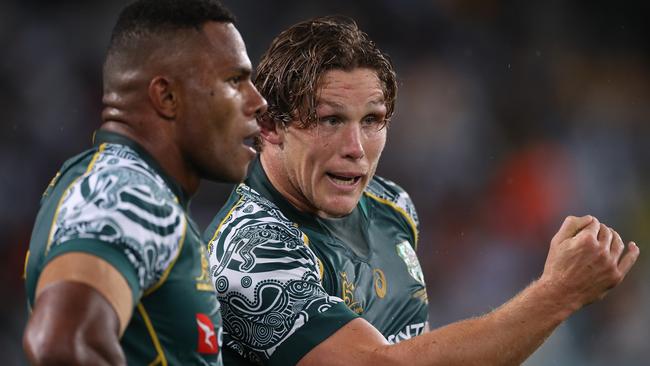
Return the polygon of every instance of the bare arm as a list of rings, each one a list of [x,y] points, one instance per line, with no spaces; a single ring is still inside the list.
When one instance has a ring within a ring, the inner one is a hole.
[[[395,345],[390,345],[376,329],[363,319],[357,319],[347,324],[304,356],[298,364],[302,366],[323,365],[479,365],[518,365],[537,349],[558,325],[583,306],[604,297],[607,291],[618,284],[633,265],[639,253],[638,247],[632,243],[623,257],[624,245],[619,235],[589,216],[579,218],[569,217],[552,240],[544,272],[540,278],[504,305],[486,315],[448,325]]]
[[[24,334],[23,345],[31,365],[125,365],[126,361],[118,340],[130,319],[132,308],[131,291],[126,281],[118,271],[107,262],[97,257],[82,253],[68,253],[56,258],[45,267],[39,279],[35,303],[32,314]]]

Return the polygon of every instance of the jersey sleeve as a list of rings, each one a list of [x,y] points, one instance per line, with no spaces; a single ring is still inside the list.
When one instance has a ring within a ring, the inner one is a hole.
[[[155,175],[143,164],[104,154],[99,155],[91,170],[74,181],[65,191],[59,203],[50,233],[43,266],[59,255],[70,252],[83,252],[100,257],[116,268],[126,279],[132,291],[134,303],[149,289],[153,288],[180,253],[187,224],[182,208],[174,202],[174,196],[159,176]]]
[[[206,234],[210,236],[209,253],[212,277],[222,306],[222,315],[224,323],[224,343],[244,357],[258,364],[281,365],[295,364],[308,352],[345,324],[357,316],[344,305],[340,298],[328,295],[321,285],[321,275],[315,254],[307,245],[308,239],[296,226],[280,213],[276,206],[243,184],[236,189],[242,196],[223,219],[215,231]]]

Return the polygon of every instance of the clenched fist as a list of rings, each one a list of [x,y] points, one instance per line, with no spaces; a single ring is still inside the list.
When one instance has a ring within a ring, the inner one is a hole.
[[[561,227],[552,239],[544,270],[540,280],[558,292],[558,297],[576,310],[587,304],[603,298],[609,290],[619,284],[634,264],[639,254],[639,247],[634,243],[630,241],[625,252],[625,245],[617,232],[598,221],[595,217],[589,216],[578,217],[568,216]]]

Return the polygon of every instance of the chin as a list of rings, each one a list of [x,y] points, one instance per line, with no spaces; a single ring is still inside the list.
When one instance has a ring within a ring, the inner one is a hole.
[[[358,203],[358,199],[351,202],[347,200],[342,201],[338,200],[339,201],[330,202],[322,207],[321,210],[323,212],[328,216],[333,217],[340,217],[348,215],[352,212]]]
[[[211,174],[204,175],[208,180],[225,183],[240,183],[245,179],[248,165],[247,163],[243,168],[240,166],[229,169],[223,169],[227,167],[222,167],[218,170],[215,169]]]

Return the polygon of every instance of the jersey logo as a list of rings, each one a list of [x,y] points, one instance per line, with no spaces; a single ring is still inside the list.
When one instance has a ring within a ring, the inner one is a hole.
[[[412,277],[423,285],[424,285],[424,277],[416,254],[412,247],[408,241],[404,241],[396,245],[397,254],[402,258],[406,265],[409,273]]]
[[[387,292],[387,285],[386,279],[384,273],[381,269],[374,269],[373,271],[374,283],[374,289],[376,293],[379,298],[384,298]]]
[[[413,337],[423,334],[426,328],[426,323],[417,323],[408,325],[403,329],[396,334],[388,335],[387,339],[389,343],[394,344],[398,343],[402,341],[407,340]]]
[[[214,326],[210,318],[206,314],[198,313],[196,315],[196,320],[198,328],[198,347],[197,352],[204,354],[215,354],[219,352],[217,337],[214,328]]]
[[[341,277],[342,281],[342,298],[346,306],[351,310],[357,314],[363,314],[363,309],[361,305],[354,299],[354,295],[355,285],[348,281],[347,272],[340,272]]]
[[[195,278],[196,282],[196,289],[200,291],[204,291],[213,292],[215,291],[213,286],[211,280],[209,273],[209,263],[206,254],[206,249],[204,245],[200,245],[200,251],[201,275]]]

